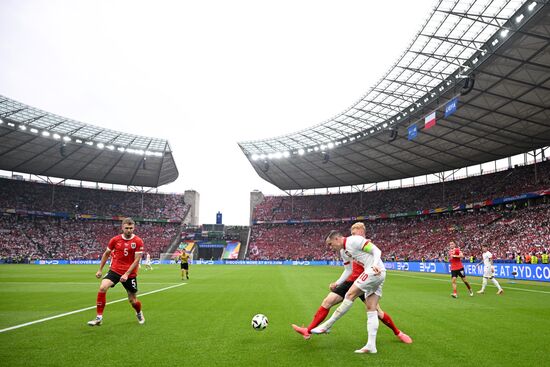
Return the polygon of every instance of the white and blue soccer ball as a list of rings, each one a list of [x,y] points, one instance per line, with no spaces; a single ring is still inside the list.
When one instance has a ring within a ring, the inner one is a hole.
[[[268,319],[265,315],[261,314],[256,314],[252,319],[252,320],[251,324],[254,330],[260,331],[264,330],[268,325],[269,322]]]

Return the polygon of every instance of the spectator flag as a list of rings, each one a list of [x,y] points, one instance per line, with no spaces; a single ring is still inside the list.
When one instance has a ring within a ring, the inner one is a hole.
[[[428,129],[432,127],[436,124],[436,111],[433,111],[432,113],[426,116],[425,117],[425,129]]]
[[[408,140],[413,140],[417,135],[417,126],[418,125],[414,124],[408,127]]]
[[[458,97],[455,97],[446,104],[445,109],[445,114],[444,116],[445,118],[449,116],[454,113],[457,109]]]

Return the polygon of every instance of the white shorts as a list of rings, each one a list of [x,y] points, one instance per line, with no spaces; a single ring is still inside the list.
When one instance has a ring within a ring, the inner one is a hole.
[[[484,273],[483,277],[486,278],[490,278],[494,277],[494,272],[491,267],[486,267],[484,271]]]
[[[360,289],[364,292],[365,298],[371,295],[371,294],[375,294],[381,298],[382,296],[382,288],[386,275],[386,270],[382,271],[379,275],[375,275],[371,268],[370,270],[364,272],[355,280],[354,284]]]
[[[151,266],[151,261],[147,261],[146,260],[145,265]]]

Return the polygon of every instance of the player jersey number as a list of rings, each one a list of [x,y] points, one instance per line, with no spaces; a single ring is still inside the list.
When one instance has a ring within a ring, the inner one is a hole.
[[[364,273],[359,277],[362,282],[363,280],[363,282],[367,280],[368,276],[368,274],[366,273]]]
[[[124,256],[128,256],[128,249],[126,248],[124,248]]]

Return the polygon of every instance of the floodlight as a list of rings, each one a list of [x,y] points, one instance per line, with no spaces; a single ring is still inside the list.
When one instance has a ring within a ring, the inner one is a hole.
[[[300,155],[304,155],[305,153],[304,149],[302,148],[301,147],[298,151],[299,156]]]
[[[97,147],[100,149],[103,149],[104,148],[104,144],[102,143],[97,143]]]
[[[259,159],[259,155],[255,154],[254,153],[251,157],[253,161],[255,161]]]
[[[61,137],[59,134],[55,133],[53,135],[54,140],[55,139],[60,139]]]
[[[42,131],[42,135],[46,137],[50,136],[50,133],[47,131]]]
[[[28,128],[24,125],[19,125],[19,128],[24,131]]]
[[[503,37],[503,38],[507,36],[509,32],[509,30],[507,29],[505,29],[500,32],[501,37]]]
[[[66,136],[64,136],[63,139],[65,142],[68,142],[72,140],[70,137]]]
[[[287,151],[286,151],[282,153],[283,157],[288,158],[290,155],[291,154]]]
[[[36,128],[32,128],[29,130],[33,133],[38,133],[38,130]]]
[[[537,4],[536,2],[532,2],[528,7],[528,10],[531,11],[532,11]]]
[[[525,15],[521,14],[515,18],[516,23],[518,23],[522,21],[524,17],[524,16]]]

